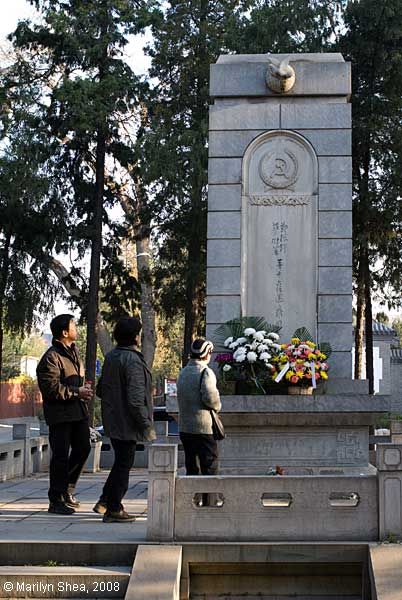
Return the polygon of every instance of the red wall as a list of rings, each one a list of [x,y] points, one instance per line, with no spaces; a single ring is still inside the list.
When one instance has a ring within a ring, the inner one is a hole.
[[[0,383],[0,419],[31,416],[36,416],[42,407],[42,400],[41,395],[37,386],[28,385],[17,383]]]

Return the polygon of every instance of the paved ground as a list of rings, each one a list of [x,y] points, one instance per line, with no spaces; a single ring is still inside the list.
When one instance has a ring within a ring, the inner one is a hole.
[[[80,479],[77,491],[77,498],[81,501],[81,506],[76,513],[70,516],[52,515],[47,512],[48,504],[47,496],[48,482],[47,474],[0,482],[0,541],[15,541],[19,540],[34,541],[128,541],[135,542],[145,539],[146,527],[147,492],[147,471],[143,469],[134,469],[130,477],[130,486],[124,501],[125,509],[130,513],[137,515],[138,519],[134,523],[120,524],[108,524],[102,522],[102,517],[93,512],[92,508],[99,497],[103,484],[109,472],[105,471],[95,474],[83,474]]]

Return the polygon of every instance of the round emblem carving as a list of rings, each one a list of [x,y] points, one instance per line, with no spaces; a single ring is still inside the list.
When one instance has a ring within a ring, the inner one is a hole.
[[[298,177],[298,162],[296,156],[288,149],[278,149],[269,152],[264,155],[260,161],[259,168],[259,172],[262,179],[267,185],[276,189],[283,189],[291,187],[296,181]]]

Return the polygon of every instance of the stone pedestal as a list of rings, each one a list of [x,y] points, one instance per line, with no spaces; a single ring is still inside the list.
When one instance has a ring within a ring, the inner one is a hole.
[[[377,447],[377,466],[379,473],[379,505],[380,527],[380,539],[393,538],[402,539],[402,444],[379,444]]]
[[[98,441],[96,442],[91,442],[91,449],[88,458],[84,467],[84,472],[97,473],[100,469],[100,461],[101,453],[102,441]]]
[[[177,457],[178,449],[176,445],[168,444],[152,444],[149,448],[149,454],[148,467],[149,471],[148,492],[147,540],[153,540],[166,541],[173,540],[174,534],[174,514],[175,484],[177,469]]]
[[[222,410],[220,414],[225,425],[226,439],[219,443],[220,473],[265,475],[270,467],[278,465],[286,468],[293,474],[346,474],[350,469],[361,470],[369,466],[369,428],[389,409],[389,397],[361,395],[324,395],[316,396],[222,396]],[[168,412],[177,416],[177,400],[170,397],[167,404]]]

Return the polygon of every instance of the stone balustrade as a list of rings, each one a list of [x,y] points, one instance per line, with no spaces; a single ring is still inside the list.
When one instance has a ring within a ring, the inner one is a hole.
[[[13,426],[13,437],[14,441],[7,442],[0,444],[0,481],[5,481],[17,477],[28,476],[34,473],[45,472],[48,468],[50,456],[50,449],[48,437],[44,435],[32,438],[30,437],[29,424],[22,423]]]

